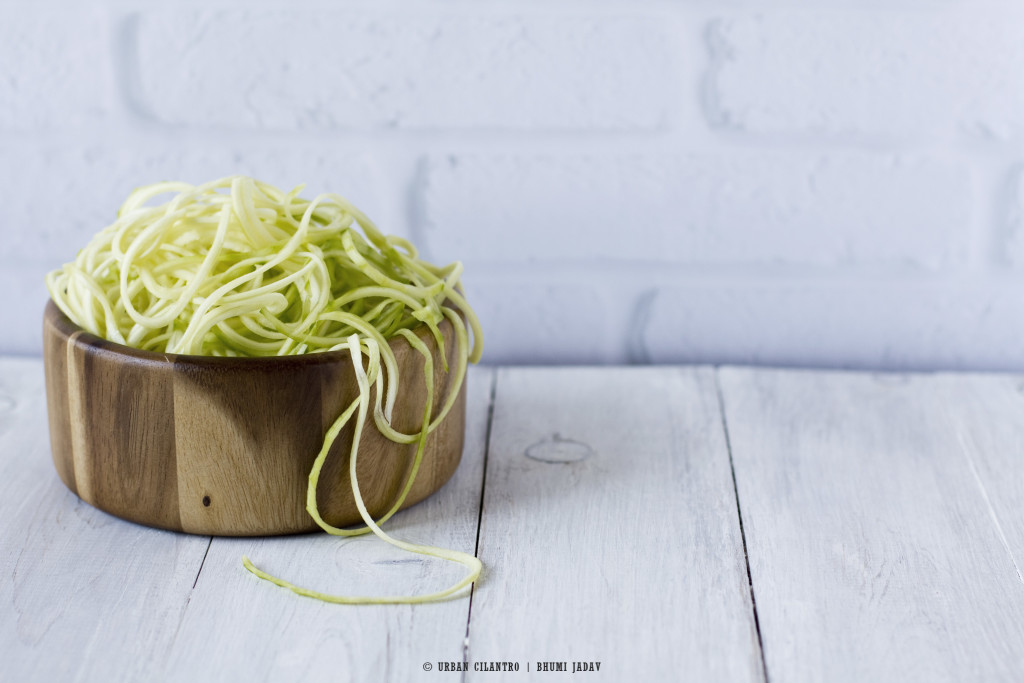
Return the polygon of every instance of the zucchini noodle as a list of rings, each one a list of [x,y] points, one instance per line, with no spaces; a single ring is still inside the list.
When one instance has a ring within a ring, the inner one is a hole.
[[[307,512],[325,532],[341,537],[372,533],[399,549],[463,564],[470,573],[448,589],[417,596],[337,596],[303,588],[264,572],[243,556],[243,565],[254,575],[305,596],[342,604],[411,604],[443,600],[477,581],[483,565],[471,554],[402,541],[386,534],[380,527],[402,507],[419,470],[428,437],[443,421],[458,398],[468,363],[480,360],[482,336],[478,319],[459,290],[462,267],[458,262],[441,268],[418,258],[414,245],[401,238],[383,234],[362,212],[337,194],[321,194],[310,201],[299,197],[302,185],[286,193],[269,184],[243,176],[231,176],[196,186],[178,182],[160,183],[136,189],[121,207],[116,221],[96,235],[72,262],[47,275],[46,282],[53,301],[78,326],[110,341],[160,353],[223,356],[266,356],[348,351],[360,392],[329,428],[308,477]],[[375,521],[365,506],[356,477],[358,443],[369,416],[382,435],[399,444],[417,444],[412,466],[401,492],[386,513]],[[349,466],[353,496],[365,526],[354,529],[335,528],[320,516],[316,494],[320,473],[339,432],[354,419],[354,429]],[[423,358],[427,398],[420,430],[406,435],[390,425],[399,385],[397,360],[387,341],[402,336]],[[454,373],[448,394],[433,420],[434,366],[430,348],[411,330],[425,324],[439,348],[445,371]],[[453,325],[457,359],[454,369],[448,369],[445,340],[439,326],[446,319]],[[163,203],[153,203],[167,193],[174,195]]]

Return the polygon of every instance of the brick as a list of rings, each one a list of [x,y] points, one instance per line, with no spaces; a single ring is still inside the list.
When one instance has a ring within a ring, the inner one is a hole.
[[[663,288],[655,297],[643,337],[651,361],[658,363],[683,363],[700,362],[813,367],[839,367],[898,370],[956,369],[1017,370],[1024,368],[1024,351],[1019,342],[1024,333],[1024,300],[1014,288],[987,281],[936,283],[881,282],[875,281],[855,282],[723,283]]]
[[[178,124],[288,130],[348,128],[475,128],[646,129],[661,124],[675,79],[662,23],[650,18],[522,15],[466,17],[321,11],[228,11],[200,13],[146,12],[139,19],[135,41],[143,104],[160,121]]]
[[[1018,166],[1011,171],[1007,186],[1008,190],[1006,196],[1007,202],[1004,213],[1005,225],[997,245],[999,251],[1000,261],[1018,268],[1024,266],[1024,166]]]
[[[465,276],[467,298],[480,319],[484,334],[484,363],[512,364],[516,363],[543,364],[561,363],[570,364],[607,362],[606,351],[608,324],[604,302],[599,292],[588,286],[544,283],[533,284],[490,282],[482,281],[479,274],[470,269]]]
[[[700,264],[797,264],[815,266],[907,265],[922,270],[958,265],[964,261],[971,202],[969,177],[962,167],[942,160],[853,153],[811,154],[723,152],[705,155],[509,156],[458,155],[430,157],[423,187],[424,237],[434,257],[479,262],[659,262]]]
[[[85,126],[102,120],[109,112],[113,95],[113,81],[108,29],[102,13],[72,9],[57,11],[38,11],[22,7],[0,7],[0,64],[4,70],[0,82],[0,128],[15,130],[73,128]]]
[[[0,263],[26,260],[49,263],[53,268],[73,258],[95,233],[115,220],[117,210],[134,187],[169,179],[200,183],[235,173],[244,173],[289,188],[301,182],[308,184],[303,196],[311,197],[330,190],[346,196],[375,220],[385,232],[402,233],[394,224],[396,211],[386,203],[380,191],[380,170],[365,155],[347,155],[332,145],[289,146],[246,145],[244,149],[193,142],[165,146],[135,147],[88,147],[0,145],[0,181],[9,200],[2,220],[6,248]]]
[[[982,137],[1020,137],[1024,122],[1024,13],[1019,6],[988,7],[984,12],[965,2],[962,8],[936,12],[878,10],[858,12],[775,11],[759,16],[739,16],[714,22],[708,35],[713,61],[709,82],[708,116],[713,124],[753,132],[936,136],[965,132]]]

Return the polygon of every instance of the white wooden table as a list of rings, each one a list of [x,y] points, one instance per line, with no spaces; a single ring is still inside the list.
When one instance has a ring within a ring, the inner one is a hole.
[[[336,606],[300,597],[252,577],[240,564],[243,553],[271,572],[323,590],[349,594],[434,590],[450,584],[463,568],[404,554],[371,537],[347,540],[315,535],[269,539],[228,539],[181,535],[128,524],[89,507],[62,486],[50,461],[40,361],[4,357],[0,362],[0,681],[304,680],[317,681],[586,679],[616,681],[919,681],[1024,680],[1024,380],[1008,375],[903,375],[694,367],[473,369],[466,448],[457,476],[434,497],[394,517],[387,526],[396,537],[474,552],[486,568],[471,597],[425,606]],[[568,672],[536,672],[539,662],[564,663]],[[600,662],[600,671],[571,673],[575,662]],[[517,663],[519,672],[486,671],[502,662]],[[467,672],[443,670],[467,661]]]

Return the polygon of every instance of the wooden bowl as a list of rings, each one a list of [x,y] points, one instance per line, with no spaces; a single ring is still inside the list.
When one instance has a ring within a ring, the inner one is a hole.
[[[348,351],[282,357],[230,358],[152,353],[110,342],[78,328],[51,300],[44,313],[44,358],[52,454],[60,478],[83,500],[120,518],[152,526],[198,534],[250,536],[305,532],[318,528],[305,509],[309,473],[328,427],[359,393]],[[377,518],[390,508],[408,477],[416,446],[396,444],[378,433],[370,412],[360,441],[357,465],[358,484],[369,511]],[[415,504],[441,487],[454,473],[462,454],[465,416],[465,383],[447,419],[429,436],[419,472],[403,507]],[[338,527],[361,523],[350,486],[349,463],[354,419],[339,433],[318,483],[318,505],[325,520]],[[408,434],[418,430],[426,400],[423,357],[402,337],[390,342],[399,366],[400,391],[393,415],[392,426]],[[434,414],[442,407],[454,373],[446,373],[433,337],[425,326],[416,332],[434,353]],[[450,368],[455,366],[456,343],[445,344]],[[453,339],[450,321],[441,325],[446,339]]]

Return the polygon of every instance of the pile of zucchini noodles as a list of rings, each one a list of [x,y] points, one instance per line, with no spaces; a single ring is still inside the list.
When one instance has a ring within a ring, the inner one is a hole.
[[[244,556],[243,565],[255,575],[305,596],[343,604],[417,603],[440,600],[468,586],[480,576],[481,561],[467,553],[405,542],[389,536],[379,528],[404,503],[420,464],[428,435],[442,422],[456,401],[469,363],[479,361],[483,339],[477,318],[459,290],[461,263],[438,267],[420,259],[408,240],[384,234],[358,209],[337,194],[322,194],[310,201],[299,197],[302,185],[288,192],[244,176],[232,176],[196,186],[179,182],[164,182],[136,189],[120,209],[117,220],[95,236],[74,261],[47,275],[47,288],[58,307],[81,328],[111,341],[156,352],[224,356],[269,356],[345,350],[350,353],[360,394],[331,425],[308,478],[307,511],[324,531],[337,536],[373,534],[401,549],[462,564],[471,571],[463,580],[443,591],[417,596],[334,596],[303,588],[263,572]],[[371,407],[371,385],[376,388],[372,417],[381,433],[398,444],[416,443],[414,462],[402,492],[386,514],[375,522],[364,505],[356,475],[358,444]],[[349,530],[334,527],[320,517],[315,494],[321,470],[337,434],[355,416],[350,465],[351,486],[364,527]],[[393,430],[390,421],[399,386],[397,362],[387,340],[402,336],[424,357],[427,400],[421,430],[413,435]],[[426,324],[445,358],[441,321],[450,320],[458,346],[457,365],[446,401],[432,421],[433,365],[431,351],[411,330]],[[148,205],[168,192],[174,195],[162,204]],[[472,331],[472,350],[466,323]]]

